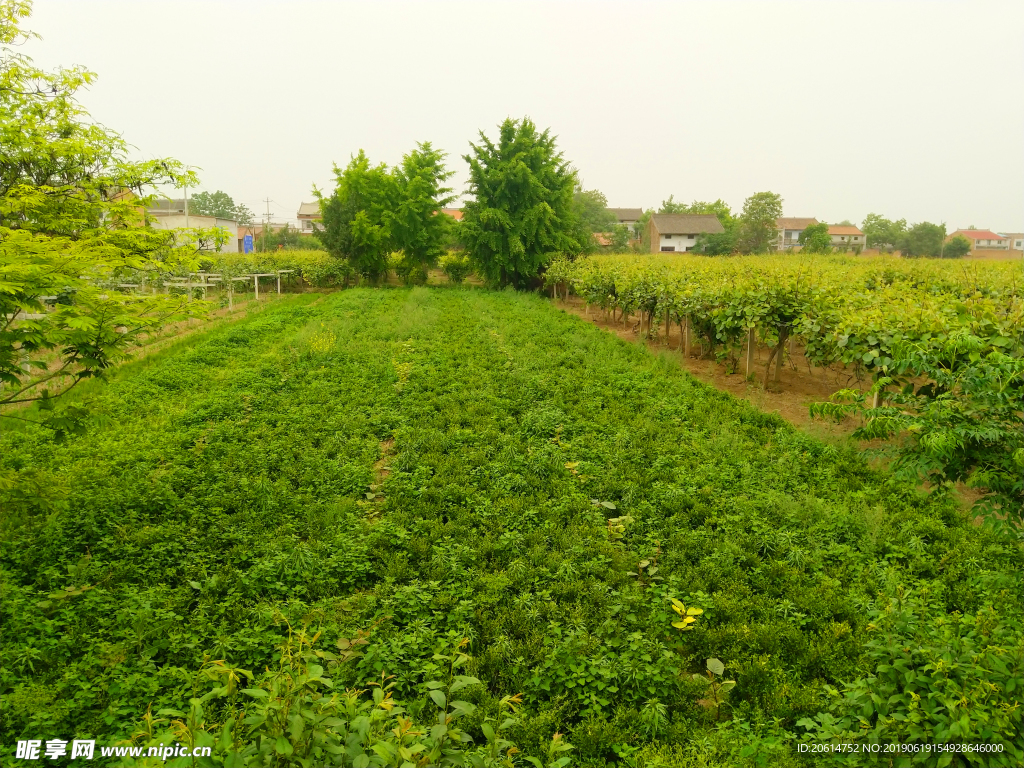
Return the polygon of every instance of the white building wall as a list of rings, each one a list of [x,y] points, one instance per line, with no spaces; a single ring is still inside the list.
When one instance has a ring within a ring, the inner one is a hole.
[[[834,246],[841,247],[866,247],[866,235],[831,235],[831,239]]]
[[[1008,241],[1005,239],[980,238],[973,241],[976,249],[1006,249]]]
[[[154,229],[165,230],[172,230],[190,228],[205,228],[221,227],[228,231],[227,240],[218,251],[222,253],[238,253],[237,223],[233,220],[224,219],[206,216],[188,215],[186,224],[186,216],[181,214],[155,216],[152,225]]]
[[[660,245],[659,250],[663,250],[668,247],[673,247],[676,252],[685,252],[689,249],[693,248],[696,242],[696,235],[676,234],[670,235],[660,234]]]

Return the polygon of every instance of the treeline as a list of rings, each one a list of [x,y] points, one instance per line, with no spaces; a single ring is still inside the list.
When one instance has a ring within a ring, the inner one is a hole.
[[[460,223],[441,211],[455,199],[444,183],[452,175],[443,162],[446,155],[424,141],[395,167],[373,165],[362,150],[343,168],[335,166],[335,189],[329,194],[313,189],[320,203],[322,219],[316,234],[330,253],[347,261],[356,273],[370,280],[380,280],[391,267],[408,282],[423,282],[430,267],[449,249],[464,249],[474,271],[491,285],[526,287],[557,254],[574,257],[593,249],[594,193],[583,193],[576,172],[564,158],[549,130],[539,131],[530,118],[504,120],[494,141],[481,131],[479,140],[463,158],[469,166],[471,201],[465,204]],[[402,253],[397,265],[388,258],[394,252]],[[607,204],[599,197],[603,211]]]

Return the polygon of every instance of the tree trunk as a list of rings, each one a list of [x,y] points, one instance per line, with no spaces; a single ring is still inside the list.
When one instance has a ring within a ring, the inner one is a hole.
[[[780,372],[782,364],[784,344],[786,344],[788,333],[786,329],[780,329],[778,342],[772,349],[767,362],[763,383],[763,387],[767,388],[768,381],[771,373],[772,362],[777,357],[774,381],[778,383],[780,379]]]

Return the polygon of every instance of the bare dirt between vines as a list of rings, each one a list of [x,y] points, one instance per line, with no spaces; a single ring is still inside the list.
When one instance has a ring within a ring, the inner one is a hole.
[[[636,327],[639,319],[633,315],[624,326],[620,318],[612,322],[603,310],[591,307],[588,314],[585,302],[577,296],[554,300],[554,305],[628,341],[645,344],[651,352],[672,355],[685,370],[699,380],[747,401],[763,412],[774,413],[808,434],[831,443],[852,441],[851,435],[859,425],[851,419],[844,419],[841,423],[811,418],[809,408],[812,403],[824,401],[835,392],[848,387],[866,389],[870,383],[866,380],[859,382],[848,371],[809,367],[801,346],[795,347],[792,358],[787,354],[778,385],[772,384],[766,389],[760,386],[769,350],[760,347],[756,355],[754,380],[748,382],[743,373],[742,359],[736,373],[728,374],[726,366],[713,359],[699,359],[699,346],[695,345],[688,359],[679,351],[681,342],[678,327],[674,327],[666,340],[664,321],[655,329],[651,339],[642,339]],[[957,491],[963,505],[967,509],[984,494],[979,490],[958,485]],[[878,447],[882,441],[859,441],[860,448]],[[884,461],[877,459],[871,462],[873,466],[884,466]]]

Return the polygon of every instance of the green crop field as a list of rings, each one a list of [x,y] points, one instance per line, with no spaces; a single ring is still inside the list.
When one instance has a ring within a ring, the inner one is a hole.
[[[1023,552],[1007,533],[974,526],[960,508],[867,468],[854,451],[827,445],[687,376],[677,365],[555,309],[537,295],[415,287],[287,297],[256,315],[124,368],[97,396],[99,419],[85,435],[56,444],[50,432],[27,426],[0,437],[0,467],[34,470],[43,495],[5,509],[0,538],[0,730],[9,738],[95,738],[101,744],[178,741],[212,748],[196,765],[525,765],[524,755],[541,765],[652,766],[819,765],[825,758],[800,749],[832,739],[862,743],[985,743],[1001,750],[965,759],[951,753],[914,757],[922,764],[1016,765],[1024,758]],[[831,755],[843,765],[880,765],[878,753]],[[150,765],[193,765],[188,757]]]

